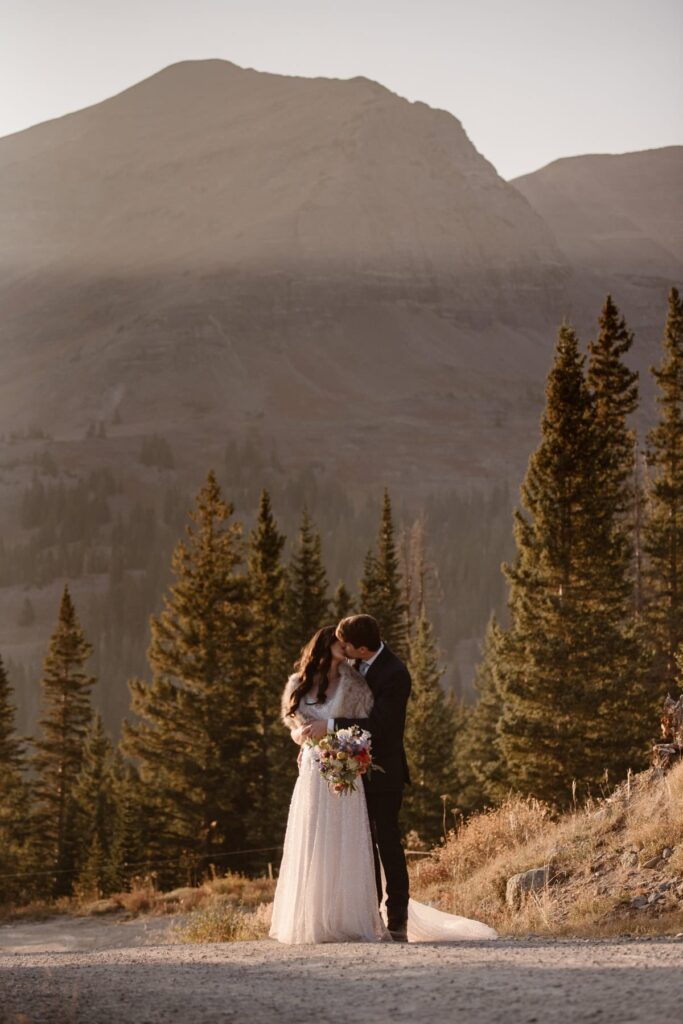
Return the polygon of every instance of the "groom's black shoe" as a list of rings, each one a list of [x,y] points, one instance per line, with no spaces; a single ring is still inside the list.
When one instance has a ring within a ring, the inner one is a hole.
[[[389,932],[394,942],[408,942],[407,931],[407,921],[402,922],[389,922]]]

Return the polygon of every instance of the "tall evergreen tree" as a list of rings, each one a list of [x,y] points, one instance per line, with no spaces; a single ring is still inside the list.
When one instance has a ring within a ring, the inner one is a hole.
[[[40,736],[36,739],[32,765],[35,774],[33,824],[36,843],[42,853],[43,865],[56,873],[51,881],[53,896],[71,893],[78,849],[78,835],[75,817],[74,788],[83,762],[84,740],[92,717],[90,694],[95,679],[86,673],[84,666],[93,651],[78,620],[68,587],[64,586],[57,625],[52,635],[44,665],[42,684],[42,716],[39,722]]]
[[[25,750],[23,741],[17,736],[15,728],[15,709],[11,699],[12,690],[3,661],[0,657],[0,875],[21,875],[26,852],[27,832],[25,823],[27,812],[27,791],[23,776],[25,764]],[[17,898],[22,888],[19,880],[5,878],[0,902],[10,901]]]
[[[377,619],[383,637],[396,654],[405,658],[408,654],[407,608],[405,603],[395,539],[391,501],[385,488],[376,551],[367,553],[363,577],[360,584],[360,607],[362,612],[373,616]]]
[[[250,645],[251,684],[255,698],[256,714],[255,727],[260,747],[258,781],[254,795],[251,833],[262,844],[279,829],[288,804],[287,795],[293,782],[295,762],[291,740],[282,728],[279,715],[281,693],[289,670],[284,652],[288,625],[285,614],[286,588],[286,571],[280,560],[286,538],[277,529],[268,492],[264,490],[261,495],[257,523],[249,538],[247,561],[251,618]]]
[[[287,640],[285,648],[291,665],[303,646],[318,629],[327,624],[330,616],[330,605],[328,597],[328,581],[322,559],[320,534],[315,530],[308,511],[304,506],[297,543],[289,565],[287,596]]]
[[[134,765],[125,761],[119,749],[114,754],[113,786],[116,812],[112,828],[111,853],[110,861],[112,883],[116,891],[130,887],[136,877],[150,876],[162,856],[158,851],[154,833],[155,810],[153,791],[146,790]]]
[[[465,724],[456,744],[455,759],[459,783],[458,805],[466,813],[480,809],[488,803],[503,799],[507,791],[505,772],[498,744],[498,724],[502,716],[503,708],[498,679],[503,631],[493,615],[487,626],[481,660],[475,673],[476,704],[467,710]]]
[[[279,651],[279,640],[283,631],[284,604],[286,596],[286,571],[280,560],[286,538],[279,531],[273,515],[269,494],[265,489],[261,495],[257,523],[249,538],[247,565],[251,614],[251,657],[255,674],[269,679],[275,688],[274,695],[279,697],[283,682],[278,676],[282,669],[282,657]]]
[[[113,747],[104,729],[101,715],[97,713],[85,739],[82,764],[73,790],[74,806],[74,820],[78,841],[76,889],[82,893],[97,897],[108,894],[116,888],[112,862],[113,831],[117,810],[115,799],[116,792],[113,765]]]
[[[503,713],[498,725],[498,743],[508,785],[537,797],[563,803],[569,801],[574,780],[581,792],[600,785],[610,758],[599,743],[605,733],[598,725],[604,698],[600,688],[600,663],[594,652],[601,652],[601,620],[594,616],[594,599],[599,579],[595,553],[609,541],[609,523],[598,503],[601,483],[600,436],[595,428],[594,405],[584,379],[583,364],[573,329],[563,325],[559,333],[554,363],[548,378],[541,444],[531,459],[522,488],[522,499],[526,514],[516,512],[515,535],[518,553],[515,565],[506,567],[510,588],[510,626],[500,645],[499,673]]]
[[[453,753],[456,729],[456,711],[452,699],[446,696],[440,684],[443,671],[439,666],[435,642],[431,625],[422,610],[417,622],[408,662],[412,680],[412,688],[406,720],[405,743],[411,781],[405,792],[402,815],[407,828],[416,831],[424,841],[435,842],[443,835],[444,800],[453,803],[456,780],[454,776]]]
[[[420,610],[427,605],[428,593],[434,572],[434,566],[427,560],[426,545],[426,526],[424,512],[413,523],[409,530],[402,530],[401,547],[400,570],[403,586],[403,600],[406,611],[406,621],[409,640],[413,637]]]
[[[611,296],[607,295],[599,320],[599,332],[597,338],[588,345],[589,357],[586,378],[594,400],[595,414],[604,443],[609,449],[609,459],[605,462],[611,479],[603,479],[603,491],[609,489],[615,512],[625,515],[630,510],[635,438],[627,423],[627,418],[636,410],[638,399],[638,374],[627,367],[622,359],[632,348],[633,337]]]
[[[0,809],[7,810],[11,802],[11,793],[21,779],[25,764],[25,743],[16,735],[15,720],[15,708],[11,700],[12,688],[2,659],[0,656]]]
[[[659,702],[669,691],[673,694],[677,686],[676,653],[683,639],[683,302],[676,288],[672,288],[669,297],[668,313],[663,340],[663,355],[659,368],[652,369],[658,388],[659,421],[647,436],[647,459],[651,476],[648,516],[645,529],[646,566],[645,570],[647,635],[650,641],[649,650],[651,684],[650,691],[654,700]]]
[[[635,473],[635,436],[628,424],[628,417],[636,411],[638,397],[637,374],[622,361],[631,348],[633,337],[609,294],[600,315],[598,338],[590,343],[587,381],[594,405],[594,424],[598,439],[599,483],[593,506],[594,525],[598,539],[592,558],[593,579],[591,600],[595,629],[595,647],[591,654],[594,665],[593,685],[602,697],[597,719],[598,733],[596,740],[604,754],[609,773],[616,779],[623,777],[629,768],[637,769],[644,766],[651,729],[649,711],[643,688],[637,634],[635,577],[636,565],[635,547],[637,504]]]
[[[151,640],[148,655],[154,678],[149,686],[138,680],[131,682],[132,710],[140,721],[124,725],[124,751],[138,760],[143,786],[156,793],[155,856],[162,860],[175,859],[190,880],[204,873],[219,855],[244,846],[254,776],[258,769],[255,744],[257,711],[251,686],[248,578],[239,570],[244,556],[240,524],[232,522],[233,508],[224,501],[214,472],[210,472],[186,528],[186,539],[178,542],[171,561],[175,579],[164,599],[163,613],[151,619]],[[169,881],[182,877],[169,869]]]
[[[340,581],[335,592],[332,604],[332,616],[335,622],[337,622],[353,613],[353,599],[343,581]]]

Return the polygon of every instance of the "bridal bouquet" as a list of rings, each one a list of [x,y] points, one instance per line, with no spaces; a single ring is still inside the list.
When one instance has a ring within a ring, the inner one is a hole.
[[[358,777],[365,774],[369,774],[374,770],[385,771],[378,765],[373,763],[371,751],[371,734],[355,725],[326,734],[316,744],[316,756],[320,773],[332,791],[340,795],[355,791]]]

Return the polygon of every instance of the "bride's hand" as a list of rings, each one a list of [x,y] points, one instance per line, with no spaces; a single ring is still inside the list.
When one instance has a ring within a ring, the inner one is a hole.
[[[327,723],[323,721],[315,721],[304,727],[305,731],[305,738],[308,739],[318,740],[327,734]]]
[[[307,737],[304,735],[306,727],[304,726],[300,726],[295,728],[291,731],[291,737],[295,743],[301,746],[305,741]]]

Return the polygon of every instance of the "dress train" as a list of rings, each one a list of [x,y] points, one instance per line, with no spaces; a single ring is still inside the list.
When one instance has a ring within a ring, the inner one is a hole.
[[[282,858],[274,900],[270,937],[287,944],[357,941],[377,942],[391,939],[378,907],[372,843],[364,789],[359,781],[356,791],[345,795],[333,794],[320,774],[313,747],[304,745],[298,775],[291,800]],[[495,930],[480,922],[446,913],[411,899],[408,908],[408,938],[410,942],[440,942],[497,938]],[[309,718],[325,719],[339,716],[344,687],[340,686],[328,702],[305,707]]]

